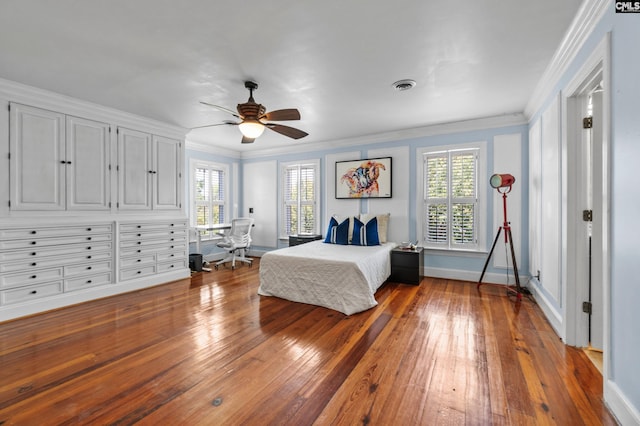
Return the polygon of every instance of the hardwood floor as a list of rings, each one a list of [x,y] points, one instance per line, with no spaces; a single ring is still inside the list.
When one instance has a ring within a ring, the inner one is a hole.
[[[323,308],[257,295],[259,260],[253,266],[200,273],[187,280],[0,324],[0,424],[184,424],[193,425],[260,424],[429,425],[616,424],[602,402],[602,377],[581,349],[564,346],[534,303],[526,298],[518,305],[497,287],[440,279],[424,278],[420,286],[387,283],[375,294],[380,306],[352,317]]]

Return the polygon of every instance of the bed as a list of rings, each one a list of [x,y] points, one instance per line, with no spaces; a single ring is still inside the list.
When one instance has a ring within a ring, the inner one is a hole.
[[[372,246],[363,246],[331,244],[320,240],[268,252],[262,256],[260,263],[260,283],[258,294],[265,296],[273,296],[292,301],[326,307],[349,315],[369,309],[377,305],[374,294],[390,275],[390,252],[397,244],[388,242]]]

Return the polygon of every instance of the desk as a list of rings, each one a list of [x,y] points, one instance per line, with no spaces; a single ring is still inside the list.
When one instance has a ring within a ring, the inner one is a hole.
[[[197,232],[196,251],[197,253],[201,253],[201,231],[224,231],[232,228],[232,223],[223,223],[221,224],[203,225],[199,225],[194,228]]]

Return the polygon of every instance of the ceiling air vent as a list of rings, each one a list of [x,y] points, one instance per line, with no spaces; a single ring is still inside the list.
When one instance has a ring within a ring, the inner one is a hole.
[[[408,90],[412,88],[416,85],[416,81],[409,79],[405,79],[394,82],[392,85],[395,90],[400,91],[404,91]]]

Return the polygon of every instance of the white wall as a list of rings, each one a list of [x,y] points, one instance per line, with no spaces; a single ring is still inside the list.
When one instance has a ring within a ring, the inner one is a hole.
[[[278,230],[278,174],[277,162],[275,161],[255,162],[243,164],[242,207],[239,216],[253,217],[255,221],[255,226],[251,233],[252,239],[252,246],[257,246],[275,248],[278,244],[277,234]],[[253,208],[253,214],[249,213],[249,208]]]

